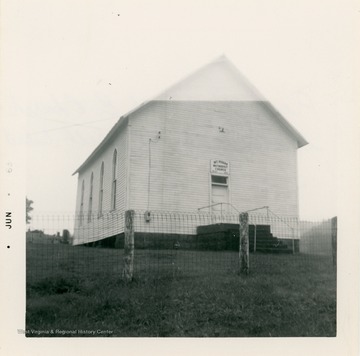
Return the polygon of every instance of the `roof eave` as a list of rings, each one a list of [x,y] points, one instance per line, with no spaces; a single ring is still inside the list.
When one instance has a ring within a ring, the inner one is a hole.
[[[111,139],[123,126],[127,124],[129,114],[132,112],[129,112],[129,113],[120,117],[120,118],[100,143],[90,155],[79,167],[72,175],[72,176],[78,173],[84,168],[95,158],[98,153],[102,151],[102,150]]]
[[[240,76],[243,81],[245,81],[250,90],[260,98],[273,113],[278,119],[280,123],[293,136],[297,142],[299,148],[304,146],[308,144],[304,137],[276,110],[269,101],[266,100],[251,83],[238,69],[233,63],[226,58],[226,56],[222,55],[211,62],[207,65],[220,61],[226,61],[237,75]],[[98,153],[105,147],[107,143],[118,131],[127,120],[130,115],[142,108],[152,101],[157,101],[168,89],[156,96],[151,100],[146,101],[137,106],[124,115],[120,117],[120,118],[110,131],[92,153],[76,171],[72,175],[78,173],[91,162]],[[199,71],[204,68],[202,67],[189,75],[185,79],[190,77]],[[180,81],[170,87],[171,88],[175,87]]]
[[[265,104],[276,117],[281,125],[295,138],[295,139],[297,143],[299,149],[300,148],[310,143],[301,135],[299,131],[286,120],[283,116],[269,101],[264,101]]]

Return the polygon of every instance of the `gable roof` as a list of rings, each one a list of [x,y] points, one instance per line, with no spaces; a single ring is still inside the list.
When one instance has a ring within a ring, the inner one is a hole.
[[[213,61],[197,70],[182,80],[173,85],[154,98],[153,100],[192,101],[264,101],[266,100],[257,90],[238,70],[227,58],[223,55]]]
[[[85,161],[73,174],[74,175],[87,165],[102,149],[106,144],[118,131],[127,122],[127,118],[133,113],[154,101],[165,101],[169,100],[174,101],[253,101],[262,102],[267,109],[273,114],[278,121],[289,133],[297,142],[299,148],[309,143],[305,139],[275,108],[270,102],[266,100],[263,96],[232,63],[224,54],[213,61],[197,70],[151,99],[142,103],[121,117],[106,136]]]

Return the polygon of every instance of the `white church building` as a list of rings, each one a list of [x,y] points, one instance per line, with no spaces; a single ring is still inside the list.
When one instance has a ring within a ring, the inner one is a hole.
[[[123,233],[124,227],[123,214],[127,210],[146,211],[148,216],[147,226],[151,226],[151,212],[208,212],[214,214],[234,213],[267,206],[278,216],[298,217],[298,191],[297,150],[308,143],[303,137],[254,87],[224,55],[198,70],[151,100],[145,102],[122,116],[103,140],[73,174],[78,174],[76,209],[77,217],[74,233],[74,244],[92,242]]]

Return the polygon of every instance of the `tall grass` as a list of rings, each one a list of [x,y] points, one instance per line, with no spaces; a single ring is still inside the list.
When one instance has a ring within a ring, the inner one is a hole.
[[[36,333],[36,331],[77,331],[66,336],[83,336],[200,337],[252,337],[289,336],[336,336],[336,274],[329,260],[323,256],[284,255],[250,255],[250,276],[237,275],[237,254],[229,252],[142,251],[135,254],[135,280],[130,283],[124,282],[121,277],[123,250],[76,247],[61,245],[27,245],[27,307],[26,320],[27,336],[65,336],[60,333]],[[84,330],[92,330],[95,334],[86,334]],[[96,333],[103,330],[103,334]]]

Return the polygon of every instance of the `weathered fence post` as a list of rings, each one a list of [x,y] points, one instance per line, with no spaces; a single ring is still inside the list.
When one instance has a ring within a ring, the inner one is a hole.
[[[125,280],[130,281],[133,279],[134,261],[134,217],[135,213],[134,210],[126,210],[125,213],[124,244],[124,263],[123,276]]]
[[[256,252],[256,236],[257,238],[256,234],[257,236],[257,232],[256,229],[257,231],[257,226],[255,223],[254,228],[254,252]]]
[[[249,274],[249,232],[248,217],[248,213],[241,213],[239,217],[240,227],[239,255],[240,265],[240,273]]]
[[[336,269],[337,263],[337,217],[335,217],[331,219],[331,227],[332,245],[332,249],[333,265]]]
[[[290,228],[292,229],[292,254],[295,254],[295,232],[294,228]]]

